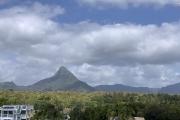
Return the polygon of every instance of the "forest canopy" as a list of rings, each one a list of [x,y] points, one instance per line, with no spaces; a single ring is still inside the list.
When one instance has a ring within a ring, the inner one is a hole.
[[[82,92],[28,92],[4,91],[0,91],[0,105],[23,104],[27,104],[34,105],[35,111],[34,120],[64,120],[67,115],[71,116],[71,120],[108,120],[111,118],[118,117],[123,120],[127,120],[136,117],[143,117],[147,120],[180,120],[180,95],[154,94],[149,94],[127,93],[112,93],[96,92],[92,93]]]

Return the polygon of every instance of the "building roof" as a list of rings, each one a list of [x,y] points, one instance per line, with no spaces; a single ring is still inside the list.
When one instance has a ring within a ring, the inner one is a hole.
[[[134,117],[134,120],[146,120],[142,117]]]

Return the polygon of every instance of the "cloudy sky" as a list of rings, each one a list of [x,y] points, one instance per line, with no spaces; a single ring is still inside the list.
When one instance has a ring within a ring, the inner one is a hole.
[[[70,70],[81,80],[93,86],[103,84],[123,84],[133,86],[162,87],[180,82],[180,0],[95,0],[0,0],[0,82],[13,81],[19,85],[29,85],[52,75],[58,70],[60,66],[65,66]]]

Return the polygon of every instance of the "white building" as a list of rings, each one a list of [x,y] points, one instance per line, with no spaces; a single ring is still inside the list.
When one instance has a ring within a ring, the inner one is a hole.
[[[34,110],[33,106],[25,105],[2,105],[4,106],[0,107],[0,120],[31,120],[29,119],[33,116]]]
[[[134,117],[134,120],[146,120],[142,117]]]

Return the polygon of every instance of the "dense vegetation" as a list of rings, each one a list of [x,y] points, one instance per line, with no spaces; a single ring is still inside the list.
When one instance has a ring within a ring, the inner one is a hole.
[[[9,104],[30,104],[34,105],[36,111],[33,120],[63,120],[66,116],[66,114],[70,115],[71,120],[108,120],[113,117],[118,116],[123,120],[127,120],[133,117],[143,117],[147,120],[180,120],[180,96],[176,95],[156,94],[147,94],[113,93],[105,93],[97,92],[93,93],[73,92],[26,92],[4,91],[0,91],[0,105]]]

